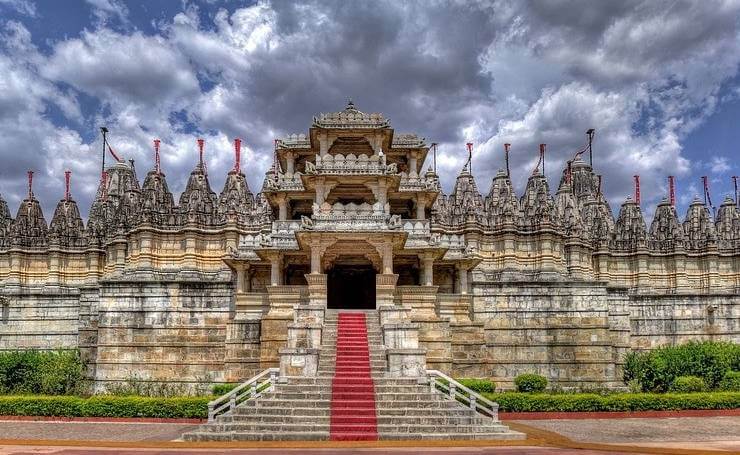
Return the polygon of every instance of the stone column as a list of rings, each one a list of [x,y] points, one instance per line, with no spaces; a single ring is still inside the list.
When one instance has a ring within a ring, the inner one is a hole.
[[[244,286],[245,288],[245,266],[239,264],[235,266],[236,272],[236,293],[240,294],[245,292]]]
[[[417,165],[417,153],[415,152],[410,152],[409,155],[409,177],[412,178],[418,178]]]
[[[287,220],[287,199],[286,195],[282,194],[278,195],[279,218],[282,221]]]
[[[433,286],[433,267],[434,257],[430,254],[426,254],[421,257],[423,268],[423,285],[428,286]]]
[[[295,163],[295,156],[292,152],[288,152],[286,155],[287,167],[286,174],[287,176],[292,178],[294,173]]]
[[[425,220],[425,214],[426,194],[417,194],[416,199],[416,219],[421,220]]]
[[[319,134],[319,154],[322,158],[328,153],[329,143],[328,139],[328,135],[325,131]]]
[[[279,286],[282,282],[282,257],[279,253],[270,258],[271,268],[271,286]]]
[[[457,293],[462,294],[468,294],[468,268],[464,265],[459,264],[456,266],[457,274],[456,278],[457,284]]]

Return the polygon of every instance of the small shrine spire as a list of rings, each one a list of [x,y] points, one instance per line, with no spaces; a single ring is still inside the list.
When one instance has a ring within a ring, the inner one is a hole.
[[[65,174],[65,201],[69,201],[70,199],[70,180],[71,172],[70,170],[66,170],[64,174]]]
[[[241,144],[242,140],[239,138],[235,138],[234,140],[235,158],[235,162],[234,169],[236,173],[240,173],[241,149]]]

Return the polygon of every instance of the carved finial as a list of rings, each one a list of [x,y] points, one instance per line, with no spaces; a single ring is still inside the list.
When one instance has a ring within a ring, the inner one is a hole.
[[[235,138],[234,140],[235,154],[235,162],[234,169],[236,173],[240,173],[241,150],[241,142],[242,142],[240,138]]]
[[[506,173],[507,177],[510,177],[509,156],[511,144],[509,143],[505,143],[504,145],[505,157]]]
[[[640,176],[638,175],[634,175],[634,200],[637,205],[640,205],[641,200],[640,185]]]
[[[348,103],[345,109],[345,110],[349,111],[356,110],[356,108],[351,98],[348,98]]]
[[[675,181],[674,176],[670,175],[672,176],[668,176],[669,188],[669,201],[671,206],[675,208]]]
[[[70,200],[70,181],[71,171],[66,169],[65,174],[65,200],[68,201]]]

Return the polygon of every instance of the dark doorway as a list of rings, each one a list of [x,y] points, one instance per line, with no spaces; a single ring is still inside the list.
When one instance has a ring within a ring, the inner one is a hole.
[[[375,271],[371,265],[336,265],[328,272],[328,296],[328,308],[335,309],[376,309]]]

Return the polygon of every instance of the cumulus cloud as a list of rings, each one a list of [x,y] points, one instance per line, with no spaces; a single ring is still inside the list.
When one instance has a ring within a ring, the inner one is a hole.
[[[181,191],[197,157],[195,138],[205,137],[212,182],[217,191],[233,161],[232,138],[245,139],[245,166],[252,189],[258,189],[270,160],[272,139],[293,132],[306,132],[313,114],[341,109],[350,96],[362,110],[387,114],[398,132],[416,132],[440,144],[438,166],[447,192],[467,157],[464,142],[474,141],[474,169],[480,189],[486,193],[495,170],[503,165],[502,143],[512,143],[512,168],[516,188],[521,191],[537,157],[537,143],[548,143],[547,170],[553,187],[566,160],[584,145],[586,128],[596,128],[595,165],[604,176],[605,192],[615,204],[631,193],[632,174],[643,176],[644,207],[650,207],[665,194],[665,175],[689,176],[699,168],[681,143],[723,103],[736,99],[737,88],[731,84],[740,64],[739,2],[630,1],[620,2],[562,1],[528,3],[505,0],[486,2],[382,2],[378,5],[353,2],[259,2],[251,6],[222,8],[188,3],[168,17],[158,17],[149,30],[132,27],[135,12],[117,0],[90,0],[94,22],[74,36],[34,37],[18,22],[4,22],[4,39],[0,53],[0,134],[7,138],[0,154],[5,163],[0,190],[13,206],[23,194],[23,169],[36,168],[55,180],[67,166],[72,168],[80,185],[77,196],[85,213],[98,178],[99,125],[108,124],[116,151],[136,161],[140,175],[152,165],[151,139],[163,139],[163,166],[173,191]],[[731,173],[735,162],[719,153],[708,166],[712,172]],[[36,192],[54,204],[58,183]],[[39,152],[10,160],[14,150],[30,148]],[[23,5],[23,1],[0,0],[0,5]],[[38,51],[39,39],[51,44],[48,50]],[[681,202],[688,197],[679,185]]]

